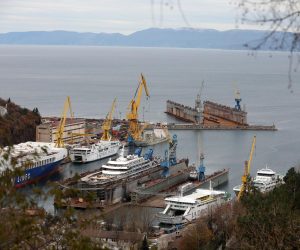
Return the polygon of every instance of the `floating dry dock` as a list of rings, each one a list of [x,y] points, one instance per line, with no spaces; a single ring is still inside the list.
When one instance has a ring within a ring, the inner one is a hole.
[[[240,103],[241,99],[235,99],[237,103],[235,107],[231,107],[209,101],[204,101],[202,105],[202,103],[198,96],[195,102],[195,107],[188,106],[169,100],[167,101],[166,105],[166,109],[165,113],[176,118],[177,119],[183,121],[188,122],[188,124],[168,124],[168,128],[171,130],[239,130],[260,130],[277,131],[275,125],[266,126],[264,125],[249,125],[247,119],[247,112],[240,107]]]
[[[173,189],[177,190],[178,185],[185,183],[188,181],[192,184],[192,187],[182,194],[187,194],[193,192],[198,188],[208,188],[210,184],[210,181],[212,181],[212,187],[215,188],[228,182],[228,177],[229,169],[224,169],[205,176],[205,179],[201,181],[195,180],[197,181],[189,181],[189,174],[191,170],[189,167],[189,171],[185,171],[185,175],[177,173],[167,178],[162,178],[151,181],[142,187],[138,187],[135,191],[131,193],[131,203],[138,203],[148,199],[153,196],[168,196],[177,194]]]
[[[169,130],[251,130],[260,131],[258,130],[265,131],[277,131],[277,129],[274,124],[270,126],[264,125],[258,125],[238,126],[231,126],[231,127],[219,125],[210,125],[194,124],[188,123],[190,124],[180,124],[171,123],[167,124]]]

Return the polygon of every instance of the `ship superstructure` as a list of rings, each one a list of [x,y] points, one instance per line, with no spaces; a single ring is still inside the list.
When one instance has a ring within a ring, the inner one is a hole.
[[[283,175],[278,174],[274,171],[266,166],[265,168],[258,170],[256,175],[252,182],[252,185],[260,191],[260,192],[265,193],[270,191],[274,189],[275,187],[280,185],[283,184]],[[237,185],[239,186],[235,186],[233,189],[236,194],[238,194],[241,188],[241,185]]]
[[[70,158],[72,162],[79,163],[86,163],[98,160],[112,156],[118,153],[121,143],[118,141],[102,141],[102,140],[98,142],[90,145],[81,146],[72,148],[69,152]]]
[[[182,195],[170,197],[165,198],[166,207],[165,207],[164,211],[157,214],[157,219],[161,224],[172,225],[178,225],[187,223],[192,221],[200,217],[205,215],[217,206],[229,200],[229,197],[226,192],[222,191],[218,191],[210,189],[196,189],[194,193],[184,196]]]
[[[15,177],[15,183],[16,187],[21,187],[27,184],[36,182],[42,178],[46,177],[53,173],[57,171],[60,164],[67,156],[67,149],[63,148],[57,148],[54,143],[30,142],[26,142],[15,145],[11,148],[4,148],[0,157],[3,161],[4,154],[7,152],[10,152],[10,158],[4,163],[0,167],[0,173],[4,171],[8,168],[12,169],[16,169],[20,168],[23,172],[23,174]],[[16,164],[12,164],[13,161]]]
[[[152,159],[153,150],[151,149],[146,153],[144,157],[140,156],[141,151],[137,150],[135,154],[125,156],[124,147],[123,147],[120,153],[120,156],[115,160],[109,160],[106,164],[102,165],[101,170],[81,178],[81,181],[89,185],[98,185],[105,184],[119,180],[119,181],[123,179],[136,177],[146,171],[159,165],[159,159]]]

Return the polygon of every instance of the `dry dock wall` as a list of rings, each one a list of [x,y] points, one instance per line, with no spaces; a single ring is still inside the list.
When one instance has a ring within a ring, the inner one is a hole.
[[[196,124],[201,124],[207,126],[216,125],[229,127],[242,126],[248,126],[247,121],[247,112],[234,108],[216,103],[215,102],[207,101],[203,102],[203,109],[202,111],[192,107],[186,106],[170,100],[168,100],[166,104],[166,113],[170,115],[175,117],[180,120]]]
[[[166,113],[170,115],[174,116],[179,119],[185,121],[195,123],[197,122],[197,110],[191,107],[180,104],[169,100],[167,102]]]
[[[211,116],[213,124],[214,123],[218,123],[222,124],[222,123],[226,124],[226,121],[233,122],[234,124],[243,125],[248,125],[247,122],[247,112],[242,111],[237,109],[222,105],[212,102],[208,101],[204,101],[204,109],[203,113],[205,118],[209,119]],[[205,119],[204,122],[205,124]]]
[[[212,188],[215,188],[228,182],[228,175],[229,171],[228,169],[224,169],[224,170],[217,172],[216,172],[211,175],[206,176],[206,179],[198,184],[198,185],[196,184],[192,189],[187,192],[187,194],[194,192],[197,188],[204,188],[206,189],[210,187],[210,182],[211,180]]]

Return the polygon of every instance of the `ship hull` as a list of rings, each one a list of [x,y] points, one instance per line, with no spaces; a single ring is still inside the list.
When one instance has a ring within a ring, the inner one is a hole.
[[[59,170],[59,165],[61,164],[62,160],[59,161],[51,163],[41,166],[31,169],[29,169],[25,170],[25,174],[21,176],[17,176],[15,179],[15,187],[20,188],[25,186],[29,184],[35,183],[53,174]]]

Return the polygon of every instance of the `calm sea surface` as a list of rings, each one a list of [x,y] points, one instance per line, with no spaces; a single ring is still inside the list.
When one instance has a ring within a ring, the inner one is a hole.
[[[75,116],[103,118],[108,111],[113,99],[117,97],[118,105],[115,117],[124,117],[129,101],[133,96],[138,83],[139,74],[143,72],[146,78],[151,98],[147,101],[143,99],[139,118],[151,121],[172,121],[164,114],[166,100],[170,99],[188,105],[194,105],[194,100],[200,88],[202,80],[206,81],[202,95],[204,100],[211,100],[230,106],[234,106],[234,83],[239,87],[242,99],[248,113],[248,123],[255,124],[276,125],[279,130],[274,132],[230,131],[176,131],[179,141],[177,154],[179,158],[188,157],[191,163],[197,163],[200,151],[205,152],[205,164],[209,173],[226,167],[230,168],[229,184],[224,188],[231,192],[233,186],[240,182],[244,162],[248,157],[253,135],[257,134],[257,144],[252,166],[252,174],[267,164],[271,168],[284,174],[290,167],[300,163],[300,73],[293,72],[293,95],[288,89],[288,54],[263,52],[251,57],[246,51],[233,51],[190,49],[140,48],[82,47],[19,46],[0,46],[0,97],[5,98],[9,97],[16,103],[29,108],[37,107],[43,116],[60,115],[66,95],[70,95]],[[66,165],[59,178],[67,177],[75,173],[97,168],[100,162],[82,165]]]

